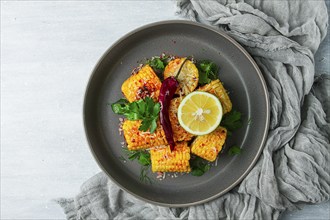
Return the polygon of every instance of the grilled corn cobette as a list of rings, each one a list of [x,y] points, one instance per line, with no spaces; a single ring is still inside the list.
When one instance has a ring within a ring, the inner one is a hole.
[[[190,172],[190,166],[189,162],[190,158],[190,149],[187,144],[187,142],[180,142],[182,143],[178,143],[173,151],[171,151],[169,146],[150,149],[151,162],[152,166],[152,171],[155,172]]]
[[[125,120],[122,126],[124,137],[127,143],[127,148],[130,150],[134,150],[147,149],[156,146],[166,145],[167,143],[164,132],[162,128],[158,122],[157,128],[154,133],[151,134],[149,131],[145,132],[144,131],[140,131],[139,128],[141,124],[141,120],[132,121],[128,120]]]
[[[181,67],[181,65],[183,65],[179,75],[178,75],[177,79],[179,83],[179,86],[176,91],[176,94],[181,95],[186,95],[190,93],[195,90],[198,84],[198,80],[199,76],[198,70],[194,63],[189,60],[186,60],[186,58],[178,58],[174,60],[168,63],[169,64],[165,67],[164,74],[164,79],[165,79],[171,76],[176,77],[177,74]]]
[[[231,111],[232,109],[232,103],[227,93],[227,92],[223,86],[222,82],[218,79],[216,80],[214,80],[198,89],[200,91],[208,92],[216,96],[220,101],[222,105],[224,114]]]
[[[132,75],[123,83],[121,88],[122,92],[128,101],[131,102],[141,99],[143,99],[146,97],[150,97],[154,99],[154,101],[158,101],[159,91],[160,93],[161,82],[160,80],[153,70],[149,65],[145,65],[136,73]]]
[[[196,137],[191,146],[191,152],[194,154],[211,162],[215,160],[218,154],[221,150],[223,145],[225,142],[227,134],[227,130],[226,129],[222,127],[218,127],[217,129],[209,134],[204,135]]]

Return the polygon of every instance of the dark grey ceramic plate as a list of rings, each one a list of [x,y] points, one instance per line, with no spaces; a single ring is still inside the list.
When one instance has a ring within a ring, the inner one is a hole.
[[[246,51],[236,42],[225,34],[214,30],[207,26],[187,21],[166,21],[148,25],[137,29],[127,34],[108,49],[95,67],[87,87],[84,104],[84,122],[86,134],[93,154],[99,165],[109,177],[123,189],[139,198],[152,203],[165,206],[180,207],[202,203],[215,198],[227,192],[240,182],[249,172],[257,160],[262,150],[267,132],[269,121],[269,111],[268,96],[265,82],[256,64]],[[197,60],[210,59],[220,66],[220,78],[229,92],[233,103],[233,107],[243,114],[244,126],[228,138],[224,150],[220,155],[216,166],[211,168],[209,172],[200,177],[189,175],[183,175],[176,178],[167,177],[161,181],[157,180],[154,174],[150,174],[154,184],[146,184],[139,181],[140,167],[136,162],[127,161],[126,163],[117,158],[123,154],[121,144],[123,137],[119,135],[118,128],[119,121],[117,115],[113,114],[107,103],[111,103],[123,97],[121,93],[121,83],[129,77],[132,70],[142,59],[161,54],[163,52],[180,56],[188,56],[193,55]],[[235,144],[242,147],[243,151],[239,156],[228,156],[228,147]]]

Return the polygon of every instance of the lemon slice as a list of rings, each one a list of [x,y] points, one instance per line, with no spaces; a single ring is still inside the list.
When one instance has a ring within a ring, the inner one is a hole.
[[[223,111],[222,106],[218,98],[210,93],[200,91],[196,91],[187,95],[181,102],[178,109],[178,119],[181,126],[188,132],[195,135],[204,135],[210,133],[216,129],[219,125],[221,121],[223,115]]]

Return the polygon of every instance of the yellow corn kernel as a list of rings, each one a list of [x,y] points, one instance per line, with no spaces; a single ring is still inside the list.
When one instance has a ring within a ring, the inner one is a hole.
[[[231,111],[232,109],[232,103],[223,85],[219,79],[215,80],[214,80],[198,89],[198,90],[211,93],[212,94],[216,96],[217,96],[221,103],[223,108],[223,112],[224,114]]]
[[[174,98],[173,100],[172,98],[169,108],[169,116],[172,128],[174,141],[176,142],[181,141],[188,141],[192,139],[193,135],[183,129],[179,123],[177,115],[179,104],[180,106],[181,99],[179,98]]]
[[[153,172],[190,172],[190,166],[189,162],[190,158],[190,149],[187,144],[187,142],[176,143],[175,150],[171,151],[169,146],[162,147],[158,148],[154,148],[150,149],[150,150],[152,169]]]
[[[223,145],[225,142],[227,134],[227,130],[226,129],[222,127],[218,127],[217,129],[209,134],[198,136],[193,142],[191,146],[191,152],[196,155],[209,161],[215,161],[216,158],[218,154],[221,150]]]
[[[159,91],[160,93],[161,82],[158,77],[153,70],[149,65],[145,65],[136,73],[131,76],[123,83],[121,88],[122,92],[128,101],[131,102],[141,99],[143,99],[146,97],[150,97],[154,99],[156,101],[158,101]]]
[[[151,134],[149,131],[145,132],[144,131],[140,131],[139,128],[141,124],[141,120],[139,120],[135,121],[125,120],[122,126],[124,137],[127,143],[127,149],[132,150],[147,149],[152,147],[166,145],[167,143],[164,132],[159,123],[158,122],[157,128],[154,133]]]

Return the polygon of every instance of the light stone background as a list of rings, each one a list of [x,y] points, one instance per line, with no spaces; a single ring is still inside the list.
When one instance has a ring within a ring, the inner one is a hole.
[[[100,171],[89,150],[84,134],[82,118],[82,107],[84,91],[91,72],[98,59],[112,43],[129,31],[145,24],[160,20],[177,19],[174,2],[167,0],[155,1],[83,1],[1,1],[1,219],[61,219],[65,217],[60,207],[52,201],[53,198],[64,197],[71,197],[78,193],[80,185],[87,179]],[[282,219],[330,219],[330,202],[317,205],[305,206],[303,210],[286,213]],[[315,61],[324,64],[319,70],[323,72],[329,72],[329,58],[321,54]],[[323,51],[329,52],[329,48],[323,43]]]

